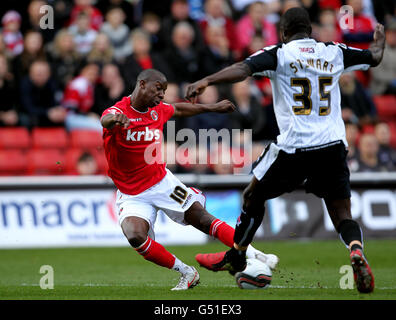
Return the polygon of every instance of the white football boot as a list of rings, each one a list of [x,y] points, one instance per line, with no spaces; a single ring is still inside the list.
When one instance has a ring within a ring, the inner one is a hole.
[[[253,246],[249,245],[246,254],[247,258],[254,258],[268,265],[272,271],[273,270],[276,269],[277,264],[279,263],[279,259],[276,255],[272,254],[266,254],[254,248]]]
[[[194,267],[190,267],[190,271],[185,273],[182,273],[179,282],[175,287],[171,289],[172,291],[181,290],[186,290],[192,288],[198,284],[199,284],[200,279],[199,274],[195,268]]]

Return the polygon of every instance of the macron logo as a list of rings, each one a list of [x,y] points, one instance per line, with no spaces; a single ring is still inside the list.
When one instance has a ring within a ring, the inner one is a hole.
[[[145,127],[145,131],[131,131],[131,129],[130,128],[127,132],[126,140],[129,141],[146,141],[159,140],[160,138],[160,131],[159,129],[151,130],[147,127]]]

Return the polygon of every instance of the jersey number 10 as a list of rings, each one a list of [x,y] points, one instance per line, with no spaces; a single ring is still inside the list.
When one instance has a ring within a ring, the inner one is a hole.
[[[179,186],[176,186],[172,194],[170,194],[170,197],[174,200],[181,204],[185,201],[188,195],[188,192],[184,189]]]
[[[302,106],[293,106],[293,112],[297,115],[310,115],[312,108],[312,103],[311,96],[312,90],[311,81],[307,78],[291,78],[291,87],[301,87],[301,93],[293,94],[293,99],[298,102],[302,102]],[[330,92],[325,90],[327,86],[332,84],[332,77],[319,77],[318,79],[320,100],[323,101],[327,101],[327,106],[319,107],[319,116],[325,116],[331,113],[331,96]]]

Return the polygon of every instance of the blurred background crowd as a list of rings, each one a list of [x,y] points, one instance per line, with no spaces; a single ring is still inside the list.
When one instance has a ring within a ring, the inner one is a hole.
[[[0,11],[1,22],[0,47],[0,175],[31,174],[104,174],[107,168],[101,145],[99,117],[105,109],[133,91],[138,73],[145,69],[156,68],[167,76],[169,84],[164,100],[169,103],[183,100],[186,85],[247,57],[261,48],[279,43],[279,18],[288,8],[301,6],[307,9],[313,23],[313,38],[325,42],[334,41],[364,49],[369,48],[376,22],[384,24],[386,28],[386,48],[382,65],[366,72],[348,72],[340,78],[341,102],[350,150],[348,156],[351,171],[396,171],[396,0],[154,0],[153,0],[2,0]],[[265,78],[255,78],[231,85],[209,87],[200,98],[201,103],[212,103],[224,98],[231,99],[239,109],[231,115],[206,114],[184,119],[175,119],[176,131],[187,127],[198,133],[199,129],[252,129],[253,149],[253,160],[260,154],[267,143],[276,139],[278,131],[273,110],[270,81]],[[176,173],[196,172],[203,173],[232,173],[237,164],[193,165],[186,160],[169,166]],[[354,9],[354,28],[346,31],[340,27],[340,6],[347,4]],[[44,28],[48,11],[41,9],[46,5],[52,6],[54,15],[53,28]],[[220,152],[222,146],[218,144],[214,150],[208,150],[208,154]],[[188,158],[198,157],[201,151],[198,147]],[[229,153],[241,156],[240,151],[230,148]]]

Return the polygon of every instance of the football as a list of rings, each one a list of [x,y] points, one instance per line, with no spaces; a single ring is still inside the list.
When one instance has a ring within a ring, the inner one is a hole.
[[[247,259],[247,265],[245,270],[236,273],[235,276],[236,282],[239,288],[244,289],[262,289],[266,288],[270,285],[272,278],[272,273],[270,268],[264,263],[256,259]]]

